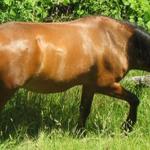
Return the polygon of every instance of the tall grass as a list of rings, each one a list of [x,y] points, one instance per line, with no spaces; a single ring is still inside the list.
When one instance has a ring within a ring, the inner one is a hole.
[[[120,125],[126,118],[128,110],[128,104],[120,100],[102,95],[95,95],[92,107],[92,110],[86,125],[87,136],[81,139],[76,137],[74,131],[77,124],[78,115],[81,93],[81,87],[75,87],[63,93],[51,94],[45,95],[41,94],[37,94],[21,89],[14,96],[0,113],[0,149],[38,149],[42,150],[53,149],[64,149],[68,150],[73,149],[137,149],[148,149],[150,146],[150,141],[149,137],[150,133],[150,103],[148,99],[150,95],[149,88],[145,87],[139,87],[135,85],[131,81],[125,80],[131,76],[143,74],[142,72],[131,72],[121,83],[128,89],[138,95],[141,101],[138,111],[138,120],[133,132],[127,137],[123,136],[120,132]]]

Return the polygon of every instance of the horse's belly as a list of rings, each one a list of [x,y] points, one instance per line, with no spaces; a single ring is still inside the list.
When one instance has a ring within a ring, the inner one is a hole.
[[[66,90],[76,85],[77,85],[77,83],[69,82],[58,82],[51,80],[44,80],[34,79],[30,81],[23,86],[23,88],[27,89],[31,91],[42,93],[50,93],[61,92]]]

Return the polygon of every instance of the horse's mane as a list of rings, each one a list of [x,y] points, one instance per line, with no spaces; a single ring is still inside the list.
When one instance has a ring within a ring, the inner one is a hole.
[[[139,36],[143,39],[148,40],[150,40],[150,34],[144,27],[140,26],[135,23],[131,23],[128,21],[123,21],[123,23],[133,28],[137,34]]]
[[[136,51],[136,52],[138,55],[137,57],[143,58],[145,61],[145,59],[149,59],[149,55],[150,53],[148,53],[150,50],[150,33],[147,32],[144,28],[137,25],[138,24],[133,24],[128,22],[124,22],[124,23],[133,28],[135,32],[134,33],[132,38],[133,40]]]

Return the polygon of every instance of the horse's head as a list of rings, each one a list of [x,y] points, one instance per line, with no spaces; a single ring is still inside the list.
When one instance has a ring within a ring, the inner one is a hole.
[[[132,62],[134,67],[132,68],[137,69],[148,71],[150,72],[150,35],[147,33],[138,28],[135,28],[134,32],[130,41],[133,41],[129,43],[133,46],[129,48],[131,52],[132,58],[130,58]]]

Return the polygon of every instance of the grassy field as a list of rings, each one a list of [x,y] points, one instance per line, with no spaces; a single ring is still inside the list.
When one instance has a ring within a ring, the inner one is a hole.
[[[93,150],[101,149],[108,150],[143,150],[148,150],[150,146],[150,137],[149,139],[150,131],[150,102],[148,98],[150,97],[150,92],[149,88],[145,87],[139,87],[135,85],[130,81],[125,80],[131,76],[144,74],[141,72],[132,72],[121,82],[125,87],[139,96],[141,103],[138,110],[138,120],[133,132],[128,136],[124,136],[120,131],[120,126],[125,119],[128,111],[128,107],[127,103],[118,100],[113,98],[102,95],[95,95],[94,100],[92,107],[92,111],[89,117],[86,128],[87,133],[86,137],[82,138],[76,136],[75,131],[78,115],[79,106],[81,93],[81,87],[76,87],[69,90],[63,93],[55,94],[43,95],[37,94],[20,89],[16,95],[9,102],[1,112],[0,115],[0,150],[13,150],[15,149],[22,150],[74,150],[78,149]]]

